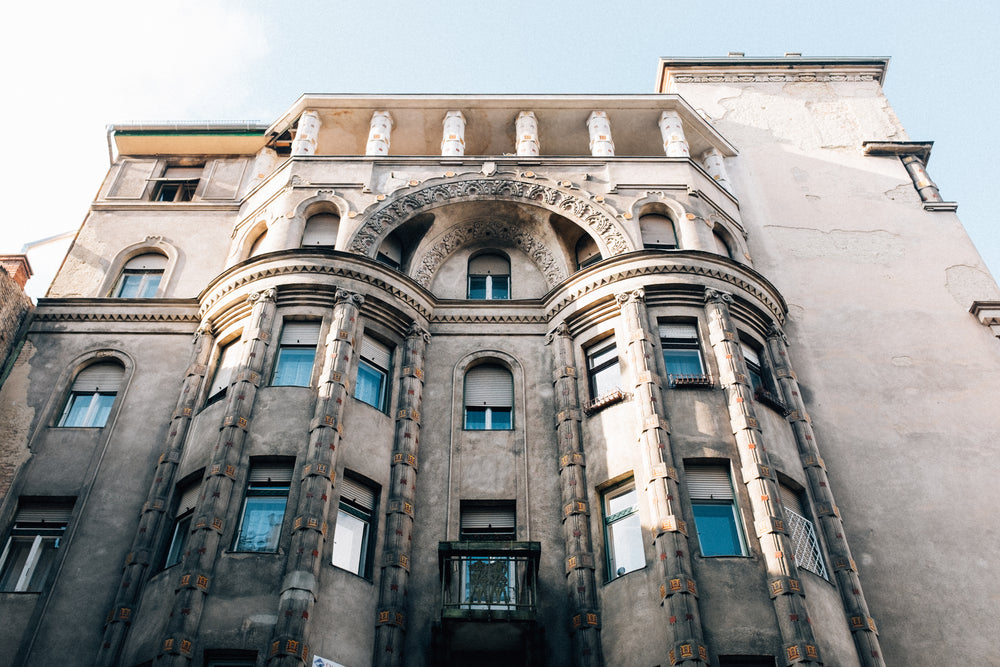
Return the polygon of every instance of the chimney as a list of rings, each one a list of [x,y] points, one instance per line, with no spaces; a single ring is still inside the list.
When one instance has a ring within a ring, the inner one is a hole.
[[[27,281],[33,274],[27,256],[23,254],[13,254],[9,255],[0,255],[0,265],[6,272],[20,287],[23,290]]]

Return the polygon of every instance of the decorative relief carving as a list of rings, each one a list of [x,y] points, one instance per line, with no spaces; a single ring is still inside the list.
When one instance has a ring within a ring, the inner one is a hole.
[[[550,344],[556,336],[569,338],[573,337],[567,324],[564,320],[558,324],[555,328],[546,335],[545,343],[546,345]]]
[[[762,72],[758,73],[694,75],[690,74],[673,74],[672,79],[678,83],[761,83],[784,82],[853,82],[880,81],[880,77],[870,73],[853,73],[791,72],[785,73]]]
[[[721,301],[727,303],[733,303],[733,296],[729,293],[711,288],[706,288],[705,293],[705,301],[710,302]]]
[[[620,307],[632,302],[640,302],[644,300],[645,296],[645,292],[643,288],[639,288],[627,292],[616,294],[617,301]]]
[[[248,295],[247,300],[249,303],[253,304],[259,301],[266,302],[274,302],[276,299],[276,288],[268,288],[263,290],[252,293]]]
[[[470,224],[465,224],[450,231],[425,253],[414,276],[414,280],[423,287],[428,288],[436,272],[447,257],[453,252],[470,241],[482,239],[497,239],[510,242],[530,257],[538,267],[545,277],[550,288],[567,277],[556,258],[546,245],[530,234],[506,223],[495,224],[488,221],[477,221]]]
[[[407,338],[416,337],[422,338],[425,344],[430,344],[431,335],[428,331],[420,326],[414,321],[407,329],[405,334]]]
[[[772,322],[767,331],[767,338],[779,338],[787,347],[788,343],[788,340],[786,335],[777,322]]]
[[[352,303],[359,307],[364,303],[365,299],[363,295],[338,288],[335,294],[335,302],[340,303]]]

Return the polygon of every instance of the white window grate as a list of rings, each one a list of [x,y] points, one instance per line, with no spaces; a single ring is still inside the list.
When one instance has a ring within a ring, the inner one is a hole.
[[[785,507],[786,528],[790,539],[797,567],[810,571],[826,579],[829,578],[820,550],[818,539],[812,522],[789,508]]]

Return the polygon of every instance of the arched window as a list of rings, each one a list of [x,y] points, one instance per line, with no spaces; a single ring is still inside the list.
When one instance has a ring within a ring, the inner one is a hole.
[[[596,242],[589,234],[584,233],[576,244],[576,253],[577,269],[581,270],[600,261],[602,257]]]
[[[163,275],[167,264],[167,257],[159,253],[145,253],[132,258],[125,264],[112,292],[112,297],[121,298],[151,298],[156,296]]]
[[[253,257],[262,253],[262,247],[267,235],[266,230],[255,239],[251,245],[249,252],[248,257]]]
[[[496,364],[483,364],[474,367],[465,374],[465,430],[512,430],[513,396],[513,382],[511,372],[504,367]]]
[[[320,213],[309,217],[306,223],[301,245],[305,247],[333,247],[336,243],[340,220],[339,216],[329,213]]]
[[[382,243],[376,256],[376,261],[397,270],[401,269],[402,259],[402,252],[400,243],[398,239],[394,234],[390,234]]]
[[[640,216],[639,220],[642,239],[644,248],[665,250],[678,248],[677,239],[673,224],[669,217],[659,214],[648,214]]]
[[[124,377],[124,368],[116,362],[100,362],[88,366],[78,373],[71,387],[70,392],[58,424],[61,427],[101,427],[105,425]]]
[[[733,258],[733,254],[732,247],[725,233],[716,228],[713,232],[713,236],[716,248],[716,253],[731,258]]]
[[[510,298],[510,262],[505,256],[494,253],[482,253],[471,258],[468,265],[468,299],[505,300]]]

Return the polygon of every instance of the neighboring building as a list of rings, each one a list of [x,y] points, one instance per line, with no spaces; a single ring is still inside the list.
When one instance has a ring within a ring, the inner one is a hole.
[[[29,454],[0,510],[4,547],[0,584],[0,653],[20,665],[295,665],[321,658],[339,665],[782,665],[985,664],[993,661],[1000,537],[990,513],[1000,500],[991,441],[1000,430],[1000,293],[953,212],[925,173],[931,144],[909,141],[881,91],[886,59],[662,60],[657,94],[627,96],[303,96],[273,124],[129,125],[109,129],[117,156],[46,298],[39,301],[21,357],[0,394],[0,419],[26,425],[5,437],[4,448]]]
[[[0,387],[10,371],[20,351],[27,328],[32,302],[25,292],[25,285],[32,275],[32,268],[26,256],[22,254],[0,255]],[[0,436],[0,500],[6,495],[18,467],[27,456],[23,443],[16,446],[17,437],[10,437],[16,433],[16,425],[4,419],[6,411],[0,408],[0,431],[9,437]]]

